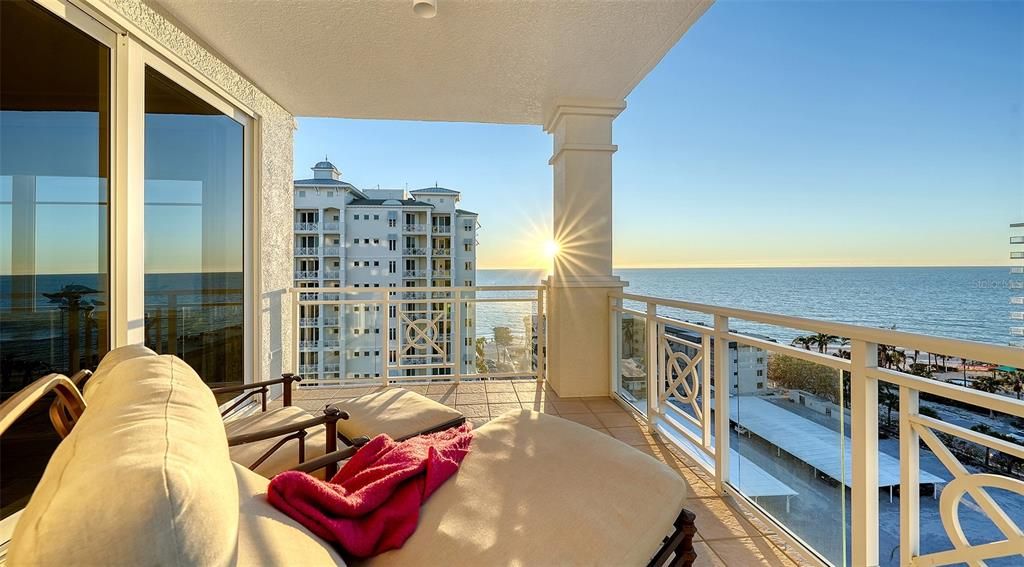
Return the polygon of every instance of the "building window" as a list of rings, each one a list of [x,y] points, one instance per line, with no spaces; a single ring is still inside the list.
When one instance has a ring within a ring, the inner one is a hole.
[[[397,334],[397,329],[393,328],[389,328],[389,340],[396,340]]]
[[[368,244],[370,243],[370,239],[364,239],[363,242],[364,244]]]
[[[357,329],[353,329],[353,334],[355,335],[359,335],[360,333],[360,329],[356,328]]]
[[[390,239],[389,242],[389,250],[392,251],[396,251],[397,249],[397,241],[394,239]]]
[[[393,261],[389,261],[389,273],[391,274],[395,274],[397,270],[397,265],[396,261],[392,260]],[[393,242],[395,241],[390,241]]]
[[[373,243],[374,245],[378,245],[380,244],[380,240],[378,239],[373,239]]]
[[[472,248],[471,244],[466,243],[465,245],[464,243],[464,251],[469,252],[473,251],[472,250]]]
[[[762,369],[758,369],[756,373],[757,378],[758,377],[762,377],[764,372]]]
[[[379,261],[373,261],[373,266],[375,267],[379,267]]]
[[[464,265],[465,266],[465,270],[470,271],[472,270],[472,262],[467,261]]]
[[[306,191],[299,191],[299,196],[302,197],[306,197]]]
[[[389,316],[393,318],[397,316],[397,306],[393,305],[392,305],[390,306],[389,307]]]
[[[373,220],[379,220],[379,216],[378,214],[374,214],[373,216]]]
[[[473,282],[470,280],[465,280],[464,285],[467,287],[471,287],[473,286]]]
[[[334,192],[332,191],[328,191],[327,194],[328,197],[332,197],[334,196]]]
[[[397,226],[397,219],[389,219],[388,222],[388,226],[393,228]]]
[[[363,220],[369,220],[369,216],[368,214],[364,214],[363,216]]]

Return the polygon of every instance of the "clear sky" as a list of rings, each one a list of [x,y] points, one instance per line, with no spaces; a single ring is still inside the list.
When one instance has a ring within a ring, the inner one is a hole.
[[[1007,265],[1009,223],[1024,219],[1024,2],[719,2],[702,17],[627,99],[628,108],[615,122],[614,200],[615,264],[621,267],[674,266]],[[480,212],[479,267],[545,267],[542,251],[551,225],[551,139],[537,127],[470,124],[300,119],[295,141],[295,176],[311,177],[310,166],[327,154],[347,180],[361,187],[416,188],[435,184],[463,191],[462,207]]]

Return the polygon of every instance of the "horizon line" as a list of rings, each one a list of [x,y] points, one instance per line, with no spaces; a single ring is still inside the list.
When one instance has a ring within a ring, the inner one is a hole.
[[[845,268],[1008,268],[1016,267],[1011,264],[916,264],[907,265],[885,264],[873,265],[869,264],[847,265],[838,264],[816,265],[756,265],[752,264],[740,265],[703,264],[697,265],[668,266],[664,265],[627,265],[613,266],[613,270],[628,269],[670,270],[681,269],[790,269]],[[479,266],[479,270],[518,270],[551,271],[551,268],[518,266],[503,267]]]

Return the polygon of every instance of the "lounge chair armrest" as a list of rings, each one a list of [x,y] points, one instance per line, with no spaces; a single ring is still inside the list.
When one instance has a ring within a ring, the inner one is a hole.
[[[322,415],[312,417],[298,422],[252,432],[244,433],[228,438],[228,446],[234,446],[269,439],[295,433],[321,425],[334,424],[340,419],[349,419],[349,414],[332,406],[328,406]]]
[[[299,382],[303,379],[301,377],[293,374],[285,374],[280,378],[270,380],[238,385],[210,388],[214,394],[220,394],[240,392],[267,387],[280,384],[290,384],[293,382]]]
[[[300,464],[292,470],[309,473],[311,473],[319,469],[331,466],[336,468],[338,463],[352,457],[359,448],[352,446],[337,450],[319,457]]]

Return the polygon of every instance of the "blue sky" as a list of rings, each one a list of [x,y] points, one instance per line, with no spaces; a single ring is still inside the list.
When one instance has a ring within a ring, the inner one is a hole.
[[[1008,223],[1024,219],[1024,2],[734,2],[717,2],[627,99],[628,108],[615,122],[615,264],[623,266],[1006,265]],[[437,184],[464,191],[462,206],[481,213],[480,267],[542,267],[542,244],[550,234],[551,201],[550,138],[538,127],[441,123],[300,119],[295,141],[295,176],[310,177],[309,167],[326,154],[357,187],[418,187]]]

